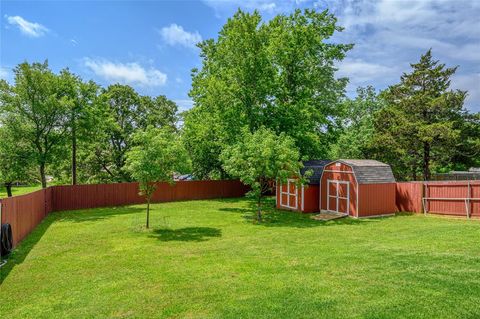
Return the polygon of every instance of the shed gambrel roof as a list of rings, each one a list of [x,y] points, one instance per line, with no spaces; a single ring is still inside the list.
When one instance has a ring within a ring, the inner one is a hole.
[[[309,178],[309,184],[311,185],[320,183],[320,179],[323,172],[324,168],[327,164],[331,163],[331,160],[312,160],[308,161],[304,161],[303,163],[304,167],[300,171],[302,176],[304,175],[307,170],[312,170],[312,174]]]
[[[342,159],[337,161],[343,163],[352,167],[354,173],[358,184],[367,184],[390,183],[395,183],[396,181],[390,166],[387,164],[374,160],[345,159]]]

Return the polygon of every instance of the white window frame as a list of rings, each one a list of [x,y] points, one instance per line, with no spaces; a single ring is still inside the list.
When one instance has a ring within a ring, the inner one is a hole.
[[[350,204],[350,182],[348,181],[335,180],[327,179],[327,211],[330,211],[338,213],[342,213],[344,212],[339,212],[339,199],[346,199],[347,201],[347,210],[346,215],[349,215],[350,211],[349,212]],[[347,185],[347,192],[346,197],[339,196],[339,194],[340,184],[344,184]],[[336,210],[331,210],[330,207],[330,198],[335,198],[336,200]],[[335,194],[330,195],[330,184],[335,184]]]
[[[287,182],[287,192],[283,191],[283,186],[284,185],[280,184],[280,206],[291,209],[295,209],[295,211],[298,207],[298,188],[296,184],[296,180],[294,179],[288,179]],[[291,182],[295,184],[295,193],[290,193],[290,186]],[[290,196],[295,196],[295,206],[291,205],[290,200]],[[282,199],[284,197],[281,195],[287,195],[287,203],[284,203]]]

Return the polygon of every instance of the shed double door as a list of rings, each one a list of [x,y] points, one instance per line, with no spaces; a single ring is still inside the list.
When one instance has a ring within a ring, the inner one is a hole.
[[[334,180],[327,180],[327,210],[330,211],[349,215],[349,205],[350,197],[349,186],[350,186],[348,181]]]
[[[298,207],[298,189],[296,184],[296,180],[292,179],[288,179],[286,184],[280,184],[280,206],[291,209],[295,209],[295,211]]]

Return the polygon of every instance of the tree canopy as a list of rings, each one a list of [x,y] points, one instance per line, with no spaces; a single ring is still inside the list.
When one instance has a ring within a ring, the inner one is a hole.
[[[0,182],[9,185],[16,180],[31,179],[33,169],[38,180],[46,188],[46,175],[52,175],[56,183],[126,182],[138,179],[127,166],[127,153],[143,145],[135,135],[168,131],[172,139],[183,144],[191,161],[191,172],[196,179],[224,179],[240,176],[240,163],[224,157],[229,153],[244,156],[235,147],[248,145],[247,139],[256,138],[257,131],[268,140],[275,139],[287,140],[298,153],[298,159],[372,158],[390,164],[398,180],[430,179],[432,173],[466,169],[480,166],[480,114],[467,111],[463,105],[468,92],[451,89],[451,79],[458,67],[449,67],[433,58],[431,49],[421,56],[419,62],[411,64],[411,71],[404,73],[398,83],[380,92],[371,86],[357,88],[357,97],[346,97],[345,89],[348,79],[336,77],[337,65],[354,45],[335,42],[335,36],[342,30],[332,12],[306,9],[278,15],[265,21],[258,11],[248,12],[238,10],[222,27],[216,39],[208,39],[199,43],[201,66],[192,70],[192,86],[189,94],[195,105],[179,115],[177,105],[164,95],[150,96],[142,95],[131,86],[117,83],[103,87],[92,81],[86,81],[66,68],[55,74],[47,63],[22,63],[15,67],[13,84],[0,79],[0,166]]]
[[[2,85],[1,99],[2,103],[2,125],[6,126],[12,135],[28,144],[28,148],[37,165],[42,186],[46,188],[46,166],[53,163],[56,155],[62,150],[61,146],[65,143],[67,135],[68,109],[68,100],[60,94],[61,84],[59,78],[48,67],[48,62],[31,64],[25,63],[20,64],[14,69],[15,77],[15,85],[11,86],[7,84]]]
[[[336,44],[329,40],[336,33],[342,30],[336,23],[336,18],[327,11],[319,12],[313,10],[297,11],[289,15],[279,15],[267,22],[263,22],[259,12],[247,13],[240,10],[222,27],[217,40],[209,39],[199,44],[201,50],[202,68],[193,72],[191,96],[194,101],[194,108],[186,113],[184,127],[187,147],[194,163],[194,171],[198,176],[225,175],[218,157],[224,148],[235,143],[245,126],[251,133],[264,126],[277,133],[284,133],[292,138],[301,155],[312,158],[326,157],[337,128],[337,123],[333,120],[340,110],[339,104],[344,94],[346,79],[336,79],[335,74],[335,62],[342,60],[352,46],[348,44]]]
[[[385,153],[390,154],[386,159],[398,169],[408,170],[411,174],[412,179],[417,179],[417,174],[421,174],[424,180],[429,180],[431,176],[432,164],[436,167],[445,165],[451,160],[466,141],[460,140],[468,113],[464,108],[464,102],[467,92],[459,90],[450,89],[451,77],[456,71],[456,67],[448,67],[433,58],[430,49],[420,57],[419,63],[411,64],[412,71],[401,76],[400,83],[389,87],[383,94],[387,106],[378,112],[375,122],[375,130],[374,143],[379,157],[383,157]]]
[[[373,122],[377,112],[384,106],[384,102],[371,85],[366,87],[359,87],[357,90],[357,97],[353,99],[346,99],[343,105],[343,114],[339,117],[342,127],[342,131],[337,140],[331,147],[330,154],[330,158],[336,159],[341,158],[366,159],[372,157],[372,141],[375,130]]]
[[[0,140],[2,150],[11,149],[10,145],[22,146],[22,161],[18,161],[18,166],[26,157],[37,167],[38,178],[45,188],[47,174],[53,175],[57,182],[76,182],[123,181],[131,180],[130,173],[125,170],[125,153],[135,144],[132,139],[134,133],[149,126],[158,127],[167,127],[175,131],[178,117],[176,104],[164,96],[153,97],[140,95],[131,87],[118,84],[103,89],[93,81],[85,82],[78,76],[65,69],[56,74],[50,70],[47,60],[43,63],[21,63],[14,70],[15,76],[13,85],[0,80],[0,125],[9,138]],[[14,177],[6,178],[7,163],[2,175],[7,183]],[[24,174],[19,171],[15,180],[24,180]],[[18,158],[16,154],[7,154],[9,159]]]

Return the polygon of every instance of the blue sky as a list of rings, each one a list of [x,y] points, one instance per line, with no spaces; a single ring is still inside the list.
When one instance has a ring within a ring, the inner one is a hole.
[[[258,9],[266,20],[277,14],[290,12],[296,8],[314,8],[321,10],[327,8],[338,16],[340,24],[346,29],[334,37],[333,42],[355,43],[355,47],[339,65],[338,76],[349,76],[348,95],[353,96],[357,86],[370,84],[380,89],[397,82],[402,72],[409,71],[409,63],[416,62],[428,48],[432,48],[434,57],[451,66],[460,66],[453,81],[453,87],[470,91],[466,106],[471,110],[480,112],[480,1],[419,0],[415,1],[386,0],[370,1],[299,0],[283,1],[264,0],[198,1],[9,1],[1,0],[0,5],[0,77],[12,81],[12,69],[17,63],[48,60],[54,72],[67,67],[87,80],[92,79],[105,86],[117,82],[130,84],[143,94],[154,95],[163,94],[177,102],[182,110],[192,106],[188,96],[191,69],[200,66],[199,51],[194,44],[203,39],[214,38],[222,26],[238,7],[248,10]]]

